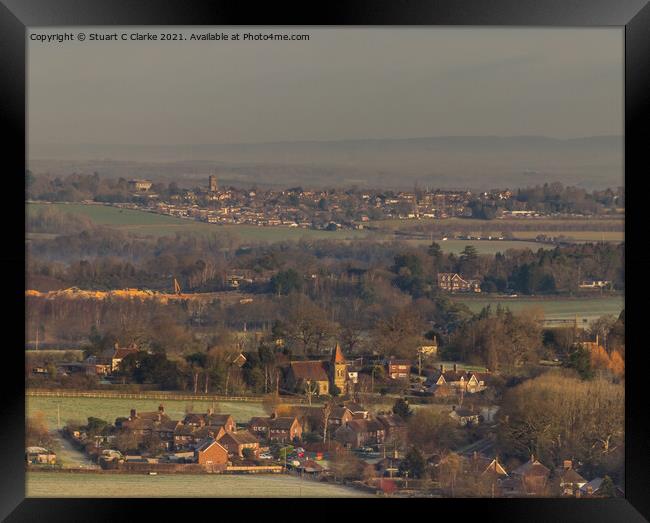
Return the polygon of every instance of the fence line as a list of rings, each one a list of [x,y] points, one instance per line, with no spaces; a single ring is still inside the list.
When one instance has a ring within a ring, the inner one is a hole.
[[[153,400],[174,400],[197,401],[218,401],[263,402],[265,398],[257,396],[235,396],[213,395],[197,395],[159,392],[133,393],[106,391],[86,391],[64,390],[49,390],[29,389],[25,391],[27,396],[42,397],[78,397],[112,399],[130,399]],[[298,403],[300,404],[308,402],[305,398],[292,397],[290,398],[282,398],[289,400],[293,403]]]

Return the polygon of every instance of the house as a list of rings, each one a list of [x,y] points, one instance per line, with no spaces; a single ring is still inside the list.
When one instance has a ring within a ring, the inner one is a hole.
[[[458,273],[438,273],[438,287],[442,290],[449,292],[474,292],[479,293],[481,292],[480,281],[475,279],[463,279]]]
[[[581,487],[579,491],[581,497],[601,497],[605,495],[601,489],[604,479],[605,478],[600,477],[596,477]],[[614,493],[615,497],[624,497],[624,493],[620,487],[614,485]]]
[[[384,414],[380,415],[377,415],[376,419],[384,428],[386,441],[405,441],[407,433],[407,424],[403,418],[395,414]]]
[[[463,391],[471,394],[485,390],[490,376],[489,372],[468,372],[464,370],[458,370],[457,364],[453,363],[453,370],[445,370],[444,365],[440,365],[440,369],[432,374],[425,382],[431,386],[439,387],[447,385],[458,392]]]
[[[399,359],[390,359],[387,363],[387,374],[390,379],[395,380],[408,380],[410,373],[411,363],[409,360]]]
[[[607,280],[598,280],[593,279],[589,280],[584,280],[579,284],[579,288],[584,289],[602,289],[611,287],[611,282]]]
[[[547,485],[550,474],[550,470],[542,464],[532,454],[530,460],[512,471],[513,478],[517,481],[522,492],[528,495],[536,495],[540,496],[546,494]]]
[[[382,424],[375,420],[353,419],[346,424],[338,428],[334,433],[334,439],[347,446],[354,448],[359,448],[364,446],[382,444],[385,438],[385,430]]]
[[[572,460],[564,460],[562,468],[558,471],[557,475],[559,478],[559,484],[562,494],[566,496],[574,496],[579,493],[582,487],[587,484],[587,480],[584,478],[574,469]]]
[[[438,349],[437,340],[435,335],[431,345],[423,345],[418,348],[418,354],[423,358],[431,358],[437,355]]]
[[[302,438],[302,427],[298,420],[295,416],[281,417],[273,416],[269,420],[269,428],[268,439],[270,440],[284,443],[293,441]]]
[[[132,343],[129,347],[122,348],[116,343],[113,351],[111,357],[110,355],[111,372],[117,371],[122,360],[128,356],[133,354],[137,354],[139,350],[136,344]]]
[[[230,455],[242,457],[244,449],[251,449],[256,457],[259,453],[259,440],[252,434],[248,430],[233,432],[227,432],[218,440],[219,444],[227,450]]]
[[[473,408],[468,409],[454,406],[452,406],[452,411],[448,414],[451,418],[457,421],[460,426],[474,425],[478,425],[480,422],[480,414],[478,411],[474,411]]]
[[[217,465],[225,466],[228,462],[228,450],[213,438],[206,438],[200,446],[196,448],[194,455],[196,462],[201,465],[211,468]]]
[[[248,426],[248,430],[257,437],[265,439],[268,438],[269,430],[269,425],[270,417],[253,417],[250,421]]]
[[[56,464],[56,454],[49,450],[42,447],[32,446],[26,448],[25,457],[27,464],[31,464],[42,465],[40,464],[52,465]]]
[[[368,419],[370,415],[368,410],[358,403],[351,401],[343,403],[347,409],[352,413],[353,419]]]
[[[295,467],[296,471],[312,476],[317,476],[323,473],[325,469],[320,464],[313,460],[309,459],[303,459],[299,461],[299,465]]]
[[[353,419],[353,414],[347,407],[343,406],[338,406],[333,408],[328,419],[328,430],[332,431],[345,424],[349,421]]]

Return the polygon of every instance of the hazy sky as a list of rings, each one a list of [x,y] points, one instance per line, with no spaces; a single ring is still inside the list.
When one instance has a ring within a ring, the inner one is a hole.
[[[553,29],[461,28],[195,28],[183,29],[184,34],[214,32],[308,33],[310,42],[102,42],[28,43],[28,126],[30,143],[52,144],[140,144],[163,145],[369,138],[396,138],[457,135],[544,135],[559,138],[623,133],[623,28]],[[179,28],[110,28],[82,28],[85,33],[179,32]],[[54,29],[30,29],[33,34],[79,33],[80,27]]]

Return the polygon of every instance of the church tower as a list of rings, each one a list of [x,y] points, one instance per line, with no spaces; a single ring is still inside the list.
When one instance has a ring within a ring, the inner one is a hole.
[[[347,387],[347,368],[348,364],[343,354],[339,344],[337,343],[333,353],[331,365],[332,373],[332,382],[341,392],[341,394],[345,394]]]

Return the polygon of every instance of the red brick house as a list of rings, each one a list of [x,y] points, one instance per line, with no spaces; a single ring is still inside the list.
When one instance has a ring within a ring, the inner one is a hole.
[[[297,418],[295,417],[271,417],[269,420],[269,433],[268,438],[272,441],[276,441],[285,443],[290,442],[297,438],[298,439],[302,439],[302,427]]]
[[[256,457],[259,453],[259,440],[252,434],[248,431],[244,430],[245,431],[233,432],[226,432],[217,442],[228,451],[228,454],[236,456],[243,457],[243,453],[244,449],[251,449]]]
[[[390,359],[387,363],[387,374],[390,379],[395,380],[408,380],[410,375],[411,363],[409,360],[399,359]]]
[[[228,450],[213,438],[207,438],[195,451],[196,462],[201,465],[212,470],[215,466],[219,466],[224,469],[228,462]]]
[[[353,448],[357,448],[369,445],[383,444],[385,437],[385,429],[381,423],[375,420],[353,419],[345,425],[338,428],[334,433],[334,439],[345,445]]]

